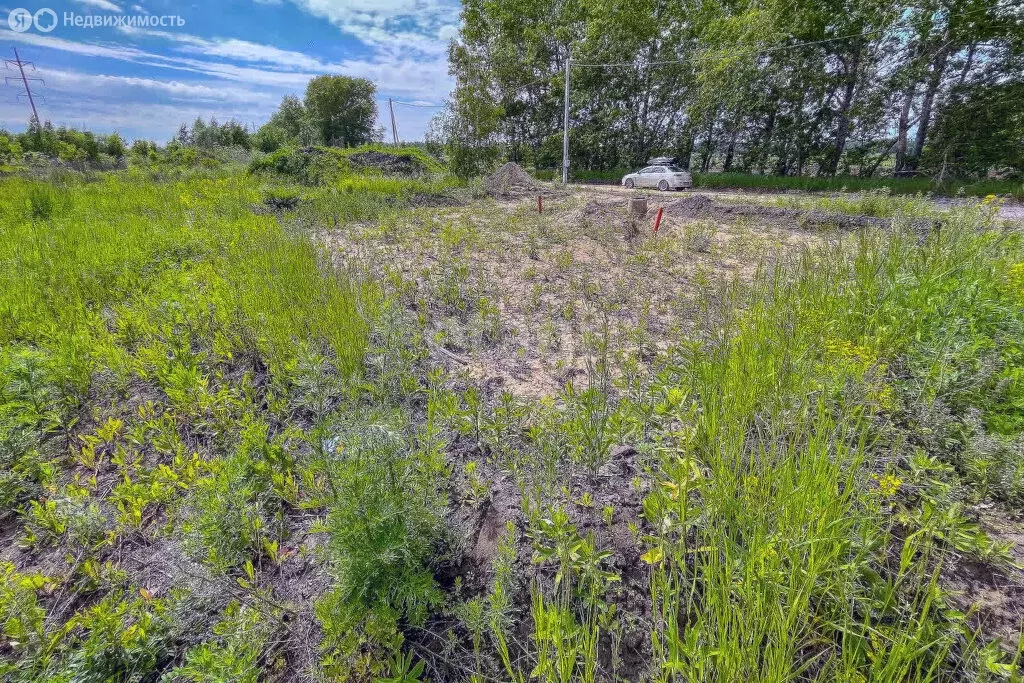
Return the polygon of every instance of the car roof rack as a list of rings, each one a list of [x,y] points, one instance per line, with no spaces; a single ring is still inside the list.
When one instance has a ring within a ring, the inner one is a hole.
[[[649,165],[674,165],[678,159],[675,157],[656,157],[651,159],[646,163]]]

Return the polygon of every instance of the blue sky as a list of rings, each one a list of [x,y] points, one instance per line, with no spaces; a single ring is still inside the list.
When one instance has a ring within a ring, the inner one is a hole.
[[[459,0],[215,0],[186,3],[163,0],[72,0],[37,3],[20,0],[0,0],[0,56],[11,59],[16,46],[23,60],[35,63],[35,71],[27,75],[44,79],[45,84],[33,83],[33,91],[43,95],[37,103],[42,120],[106,133],[115,130],[130,139],[140,137],[166,142],[183,122],[190,122],[197,116],[235,119],[253,127],[266,121],[286,93],[301,96],[310,77],[326,73],[365,77],[377,83],[380,115],[387,118],[386,98],[422,105],[440,104],[454,86],[447,72],[447,44],[458,31]],[[89,28],[65,24],[64,17],[69,13],[85,17],[180,16],[185,25],[144,27],[111,25]],[[29,118],[28,102],[17,97],[20,88],[13,84],[0,88],[0,128],[23,131]],[[435,108],[395,106],[400,138],[404,140],[421,140]],[[47,6],[59,16],[55,28],[46,34],[33,27],[22,33],[9,29],[8,15],[19,7],[34,13]],[[5,76],[16,76],[16,71],[6,70]]]

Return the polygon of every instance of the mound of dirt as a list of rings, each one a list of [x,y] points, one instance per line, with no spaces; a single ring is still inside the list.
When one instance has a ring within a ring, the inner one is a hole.
[[[625,220],[625,203],[617,201],[609,202],[602,202],[591,200],[571,213],[568,218],[570,223],[608,224],[617,224]]]
[[[510,162],[501,166],[492,174],[483,179],[484,190],[494,198],[515,199],[542,194],[552,194],[547,188],[539,183],[523,169],[518,164]]]
[[[365,169],[370,168],[379,170],[386,174],[413,175],[420,173],[425,170],[419,160],[408,154],[394,154],[372,150],[351,155],[349,159],[354,167],[358,169]]]
[[[700,194],[697,194],[665,204],[666,209],[675,213],[689,217],[703,217],[710,216],[712,210],[715,206],[715,202],[710,197]]]

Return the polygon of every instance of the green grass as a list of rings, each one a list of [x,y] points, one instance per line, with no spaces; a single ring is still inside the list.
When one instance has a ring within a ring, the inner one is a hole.
[[[298,149],[285,147],[270,154],[257,156],[249,165],[249,172],[253,174],[277,174],[309,184],[332,184],[338,180],[352,177],[363,179],[385,175],[385,170],[372,167],[360,167],[352,160],[354,156],[371,153],[399,159],[402,165],[408,167],[406,175],[419,176],[444,175],[444,168],[439,162],[417,146],[389,146],[372,144],[351,148],[318,147]]]
[[[781,195],[759,200],[772,205],[801,210],[814,210],[835,213],[885,218],[902,217],[936,217],[942,212],[924,195],[908,195],[894,194],[887,188],[862,192],[838,193],[830,195]]]
[[[158,177],[140,170],[43,182],[17,177],[0,179],[0,522],[25,551],[0,564],[0,619],[5,637],[0,677],[11,681],[281,680],[300,662],[326,680],[605,681],[613,678],[676,681],[801,680],[886,681],[1010,680],[1021,653],[1006,652],[958,608],[946,577],[957,562],[1006,568],[1009,550],[978,527],[970,507],[981,502],[1011,511],[1024,506],[1024,245],[1020,234],[992,225],[991,204],[952,210],[927,237],[905,228],[907,218],[931,213],[923,199],[882,192],[809,199],[806,207],[895,218],[892,230],[845,234],[760,270],[753,281],[701,286],[685,304],[701,322],[643,365],[638,350],[616,348],[606,322],[584,335],[587,374],[543,400],[525,399],[440,368],[438,325],[464,326],[488,353],[500,354],[503,317],[470,259],[477,249],[523,250],[553,228],[540,219],[500,218],[496,230],[523,240],[492,245],[491,227],[457,212],[439,218],[415,204],[459,187],[441,173],[401,179],[350,170],[311,186],[293,176],[226,169]],[[580,298],[550,308],[576,323],[620,305],[614,294],[580,281]],[[452,520],[480,520],[495,557],[453,580],[448,572],[472,562],[479,541]],[[635,470],[602,489],[617,444],[636,448]],[[402,244],[428,242],[430,268],[403,272]],[[617,668],[627,634],[650,649],[637,670]],[[344,267],[320,244],[325,231],[348,242]],[[562,271],[583,271],[564,242],[549,263]],[[610,545],[631,539],[641,559],[624,560]],[[642,249],[668,249],[652,237]]]
[[[909,195],[924,194],[933,194],[941,196],[963,196],[984,197],[990,194],[1024,199],[1024,183],[1017,181],[982,180],[951,181],[941,184],[936,184],[928,178],[861,178],[850,176],[840,176],[832,178],[790,177],[736,173],[695,173],[694,178],[695,187],[722,189],[744,189],[774,191],[796,190],[814,192],[864,191],[886,189],[895,194]]]
[[[342,367],[355,371],[365,345],[366,327],[359,316],[360,292],[343,276],[324,271],[322,254],[309,241],[287,233],[272,217],[255,215],[251,207],[260,200],[257,191],[237,176],[197,177],[187,181],[158,184],[133,175],[111,175],[96,183],[71,182],[55,186],[12,178],[4,183],[7,196],[2,207],[3,269],[0,279],[1,345],[16,342],[39,346],[84,335],[81,344],[129,343],[136,347],[152,339],[191,333],[184,325],[196,325],[195,335],[218,339],[217,354],[252,353],[284,361],[296,340],[312,338],[328,342]]]
[[[339,451],[323,450],[335,424],[356,408],[368,384],[397,382],[413,392],[420,381],[394,362],[413,349],[403,330],[382,334],[376,280],[357,265],[342,269],[305,227],[374,218],[453,187],[445,178],[343,177],[330,187],[311,188],[260,182],[228,168],[159,177],[143,170],[41,182],[18,177],[5,178],[0,220],[0,522],[12,526],[20,544],[37,553],[70,553],[67,567],[57,554],[57,577],[41,577],[5,564],[0,589],[9,599],[0,612],[15,658],[0,665],[4,680],[147,680],[177,664],[177,675],[194,679],[204,667],[234,681],[260,678],[254,663],[270,666],[275,656],[267,634],[279,630],[286,611],[263,589],[265,571],[284,562],[298,509],[331,510],[340,600],[352,602],[348,619],[324,612],[324,630],[345,653],[344,641],[367,620],[378,642],[386,643],[387,622],[397,639],[395,606],[411,616],[410,601],[438,602],[422,556],[433,542],[420,536],[438,502],[426,500],[414,510],[402,496],[429,487],[443,470],[423,470],[424,454],[403,441],[378,476],[335,460]],[[201,595],[186,591],[154,598],[109,557],[140,539],[180,538],[177,562],[196,561],[248,609],[243,618],[236,603],[203,604]],[[40,591],[59,584],[62,591],[100,592],[103,607],[62,613]],[[403,539],[394,538],[386,519],[376,529],[359,512],[371,504],[397,507],[400,518],[420,521]],[[372,567],[407,544],[420,549],[387,585]],[[197,618],[212,639],[185,654],[170,646]],[[400,462],[416,477],[380,489]],[[385,673],[393,650],[385,648],[370,671]],[[230,628],[248,629],[234,639],[217,631]],[[366,364],[371,350],[381,363]],[[377,373],[396,365],[385,379]],[[293,213],[272,208],[294,205]]]
[[[810,255],[791,271],[761,280],[741,315],[727,323],[725,343],[688,350],[673,369],[678,379],[664,386],[680,407],[669,414],[687,426],[668,442],[662,486],[647,502],[648,520],[657,526],[654,587],[663,631],[656,632],[661,665],[688,680],[790,680],[811,669],[831,680],[937,680],[972,676],[981,654],[970,630],[937,579],[950,550],[983,557],[996,549],[964,516],[947,488],[927,480],[945,470],[914,445],[920,435],[893,439],[892,431],[917,409],[934,410],[926,430],[958,431],[939,417],[939,404],[952,409],[952,422],[964,418],[968,406],[996,412],[1019,403],[1020,383],[994,404],[990,393],[1000,381],[1012,380],[1022,359],[1020,343],[1003,344],[1020,335],[1024,300],[1005,284],[1021,254],[1019,237],[1002,244],[999,236],[974,232],[976,216],[961,215],[919,248],[912,235],[866,235],[849,247]],[[964,375],[998,348],[1002,363],[980,386]],[[961,467],[955,444],[928,454]]]

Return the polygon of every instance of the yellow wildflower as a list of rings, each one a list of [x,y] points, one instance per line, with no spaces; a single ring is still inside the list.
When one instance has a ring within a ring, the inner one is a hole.
[[[885,496],[890,497],[896,494],[903,483],[901,479],[891,474],[887,474],[879,479],[878,483],[880,492]]]

